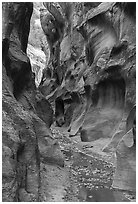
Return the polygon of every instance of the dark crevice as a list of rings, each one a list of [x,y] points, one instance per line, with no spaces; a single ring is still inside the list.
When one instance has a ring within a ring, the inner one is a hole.
[[[25,147],[25,144],[19,144],[19,146],[17,152],[17,162],[21,162],[19,161],[22,160],[21,158],[23,155]]]
[[[4,40],[3,38],[2,45],[2,59],[3,65],[5,63],[5,59],[7,56],[9,48],[9,40],[10,39],[6,38]]]
[[[111,52],[110,56],[112,57],[119,54],[124,50],[126,50],[128,46],[128,42],[126,41],[122,42],[124,43],[117,45],[119,46],[114,46]]]
[[[136,19],[136,2],[126,2],[125,8],[124,11],[126,14],[134,19]]]
[[[29,62],[29,64],[24,63],[26,64],[23,64],[23,66],[19,72],[18,70],[18,73],[16,69],[16,78],[14,81],[13,85],[14,91],[13,93],[16,99],[18,99],[20,95],[21,95],[24,90],[24,89],[29,88],[29,84],[31,83],[32,74],[31,70],[31,66]]]
[[[107,106],[109,107],[116,108],[120,108],[124,106],[125,96],[125,88],[126,90],[125,80],[123,78],[119,77],[118,79],[113,78],[109,78],[99,82],[99,83],[96,87],[95,91],[93,92],[92,97],[93,105],[95,106],[99,105],[97,104],[99,103],[101,107]]]
[[[136,19],[136,2],[118,2],[117,5],[119,5],[122,10],[123,10],[126,15],[135,21]]]
[[[64,119],[64,103],[63,99],[59,97],[59,99],[58,97],[55,101],[55,110],[56,124],[61,127],[64,123],[65,122]]]
[[[84,7],[86,7],[89,11],[89,9],[94,8],[98,6],[99,6],[99,4],[103,3],[101,2],[84,2]]]

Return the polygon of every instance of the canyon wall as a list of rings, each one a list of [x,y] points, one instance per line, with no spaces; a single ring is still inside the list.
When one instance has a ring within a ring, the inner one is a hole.
[[[122,120],[125,120],[135,103],[135,90],[136,86],[135,79],[135,73],[136,38],[135,33],[136,29],[135,22],[135,3],[102,3],[44,3],[45,9],[42,10],[40,16],[41,25],[48,42],[50,53],[48,64],[43,71],[43,76],[39,88],[41,92],[49,101],[55,109],[56,125],[65,127],[69,130],[71,135],[75,135],[80,129],[82,140],[92,140],[98,137],[102,137],[106,136],[111,137],[114,133]]]
[[[120,3],[82,2],[78,3],[64,2],[46,2],[40,5],[40,16],[41,28],[40,35],[44,35],[42,39],[38,42],[38,46],[41,52],[33,48],[35,41],[35,34],[32,38],[28,46],[28,39],[30,31],[30,20],[35,8],[33,8],[33,3],[25,2],[19,3],[11,2],[9,3],[2,3],[2,81],[2,90],[3,152],[3,201],[43,201],[41,194],[41,165],[49,162],[64,167],[64,158],[59,148],[58,142],[54,138],[50,128],[52,124],[63,128],[70,133],[70,138],[80,133],[81,141],[88,142],[94,141],[100,138],[110,138],[110,142],[107,146],[103,148],[103,151],[117,151],[118,157],[122,153],[122,146],[117,149],[119,141],[126,141],[127,135],[129,131],[133,142],[127,140],[127,148],[134,148],[135,138],[135,113],[136,91],[136,18],[135,3]],[[39,58],[32,63],[33,58],[35,51],[41,59],[39,63]],[[135,151],[129,149],[129,154],[134,159],[135,155]],[[133,189],[130,182],[129,187]],[[29,58],[31,56],[31,63]]]
[[[30,20],[33,10],[33,3],[2,3],[3,11],[3,33],[2,50],[3,54],[2,59],[3,68],[2,73],[2,122],[3,138],[2,140],[3,144],[2,148],[3,148],[2,154],[3,158],[2,168],[3,178],[3,201],[9,202],[30,201],[40,201],[40,193],[41,181],[40,170],[41,164],[45,163],[45,161],[59,165],[64,167],[64,159],[58,147],[58,143],[53,139],[51,131],[49,128],[53,121],[53,111],[50,104],[36,88],[35,83],[35,78],[31,68],[30,60],[27,55],[26,52],[28,41],[28,37],[30,29]]]

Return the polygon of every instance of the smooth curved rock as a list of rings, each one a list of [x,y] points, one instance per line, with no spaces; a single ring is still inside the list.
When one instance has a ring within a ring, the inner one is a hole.
[[[118,146],[116,154],[117,159],[116,168],[113,181],[112,187],[115,188],[124,190],[135,191],[136,189],[136,161],[135,163],[136,155],[136,151],[135,146],[129,147],[126,146],[124,142],[125,138],[125,136],[124,136]]]
[[[31,26],[32,32],[37,26],[37,30],[33,36],[32,45],[36,44],[35,50],[30,46],[29,56],[31,56],[31,64],[26,52],[30,27],[30,20],[33,9],[33,4],[25,2],[18,3],[14,2],[4,3],[3,5],[3,40],[2,44],[3,78],[3,158],[4,163],[3,168],[3,201],[40,201],[41,181],[40,166],[49,165],[58,165],[64,168],[64,158],[60,150],[60,146],[55,142],[51,131],[49,128],[54,121],[64,129],[68,130],[70,136],[76,136],[79,131],[81,139],[84,142],[105,140],[109,142],[106,147],[103,147],[104,154],[117,152],[117,163],[113,186],[122,189],[130,190],[135,190],[135,165],[136,125],[135,115],[131,109],[135,105],[136,96],[136,18],[136,3],[118,2],[97,2],[45,2],[38,5],[38,9],[34,8],[37,20],[32,21],[36,26]],[[38,92],[35,84],[35,80],[40,83],[38,87]],[[34,60],[33,53],[35,56],[37,52],[37,56]],[[38,43],[38,35],[41,39]],[[55,117],[53,117],[53,109],[55,113]],[[34,71],[36,76],[31,72]],[[39,49],[43,49],[38,53]],[[42,62],[34,62],[38,60]],[[127,126],[125,123],[127,118]],[[43,183],[47,183],[45,179]],[[43,56],[40,55],[44,52]]]
[[[90,109],[89,109],[82,126],[81,133],[81,137],[82,141],[90,141],[97,140],[102,137],[111,137],[114,133],[115,132],[118,125],[121,121],[123,113],[124,104],[125,98],[125,83],[123,79],[116,80],[112,79],[101,81],[97,86],[97,88],[93,94],[92,98],[93,104]]]

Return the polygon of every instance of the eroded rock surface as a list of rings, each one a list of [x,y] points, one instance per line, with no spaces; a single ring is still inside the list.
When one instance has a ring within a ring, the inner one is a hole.
[[[55,115],[58,126],[63,127],[70,132],[71,137],[80,132],[81,142],[93,142],[107,138],[108,144],[102,147],[104,152],[114,152],[125,134],[126,134],[126,120],[129,113],[135,102],[135,70],[136,42],[135,33],[136,29],[135,22],[135,3],[101,3],[97,4],[91,3],[73,3],[68,6],[64,3],[60,4],[52,2],[44,5],[50,13],[46,14],[53,17],[51,28],[41,16],[41,24],[49,44],[51,55],[48,65],[43,74],[42,80],[39,89],[52,104],[60,98],[60,103],[64,109],[59,106],[55,105]],[[63,23],[64,28],[61,35],[50,42],[48,29],[55,33],[53,29],[54,23],[59,21]],[[50,48],[53,42],[54,48],[53,53]],[[69,8],[68,15],[65,9],[67,6]],[[58,49],[58,55],[55,53]],[[66,18],[67,15],[71,18]]]
[[[135,192],[135,175],[136,171],[135,164],[136,142],[136,108],[135,103],[136,95],[136,2],[47,2],[42,3],[10,2],[3,3],[2,46],[3,82],[2,86],[3,138],[3,201],[24,201],[28,202],[37,201],[129,201],[121,193],[110,190],[111,186],[118,189]],[[102,190],[102,179],[106,181],[108,190]],[[110,200],[106,199],[103,193],[110,194]],[[55,128],[58,128],[59,132],[54,133]],[[96,184],[94,180],[94,171],[96,175]],[[99,184],[100,190],[95,190]],[[97,180],[100,174],[101,180]],[[80,158],[84,163],[79,162]],[[109,167],[112,160],[111,169]],[[106,164],[104,160],[108,160]]]
[[[36,89],[33,74],[31,68],[30,61],[26,54],[26,51],[30,26],[30,20],[33,10],[33,3],[14,3],[3,3],[3,48],[3,71],[2,98],[3,128],[3,201],[7,202],[22,201],[32,202],[33,201],[39,201],[39,190],[41,185],[40,168],[40,163],[53,163],[59,165],[64,166],[64,159],[59,149],[58,143],[53,139],[52,134],[49,128],[52,124],[53,112],[50,104]]]

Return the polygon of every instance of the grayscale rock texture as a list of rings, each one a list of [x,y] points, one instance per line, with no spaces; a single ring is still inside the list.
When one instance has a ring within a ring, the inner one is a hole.
[[[3,2],[2,5],[2,76],[2,124],[3,132],[2,136],[3,178],[3,202],[16,202],[49,201],[45,197],[48,186],[49,178],[43,172],[43,168],[47,168],[47,175],[49,175],[50,169],[54,172],[52,168],[56,168],[59,176],[61,173],[66,181],[63,185],[68,185],[69,179],[68,174],[63,171],[64,165],[64,157],[57,139],[54,137],[50,127],[53,124],[64,129],[68,133],[70,137],[74,137],[79,133],[82,142],[92,142],[102,138],[108,138],[110,142],[103,147],[103,152],[116,152],[117,158],[117,166],[114,178],[113,187],[120,188],[126,190],[135,190],[134,179],[135,181],[135,148],[136,134],[135,130],[136,120],[135,118],[136,88],[136,3],[94,2],[46,2],[42,3],[16,2]],[[120,171],[124,176],[123,165],[128,167],[127,172],[119,185],[118,180]],[[121,167],[122,158],[133,160],[133,164],[124,163]],[[59,201],[63,200],[55,196],[55,201]],[[61,184],[58,189],[63,192]],[[130,178],[126,181],[126,174]]]

